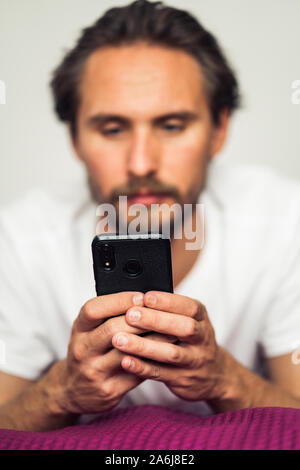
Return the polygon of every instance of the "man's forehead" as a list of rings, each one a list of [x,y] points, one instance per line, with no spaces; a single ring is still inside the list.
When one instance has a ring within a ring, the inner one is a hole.
[[[142,44],[118,47],[108,47],[97,50],[88,58],[83,75],[80,88],[83,105],[91,107],[96,101],[103,106],[119,106],[131,101],[137,108],[152,104],[155,108],[159,104],[167,107],[172,103],[174,108],[178,109],[183,106],[192,108],[204,98],[204,79],[200,67],[194,58],[183,51],[176,49],[168,49],[162,46]]]

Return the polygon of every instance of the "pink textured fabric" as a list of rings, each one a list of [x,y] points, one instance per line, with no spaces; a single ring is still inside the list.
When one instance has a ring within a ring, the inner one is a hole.
[[[187,450],[222,449],[300,449],[300,409],[282,408],[273,407],[246,409],[203,417],[163,407],[150,405],[116,409],[101,416],[85,425],[75,425],[59,430],[41,433],[8,430],[0,429],[0,449],[87,449],[110,450]]]

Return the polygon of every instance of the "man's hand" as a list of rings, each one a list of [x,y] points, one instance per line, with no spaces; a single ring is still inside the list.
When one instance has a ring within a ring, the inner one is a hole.
[[[69,344],[67,357],[56,362],[38,381],[22,385],[23,390],[20,394],[15,393],[0,404],[0,428],[34,431],[43,431],[60,428],[74,423],[79,414],[88,413],[99,413],[110,409],[117,405],[123,396],[130,390],[139,384],[143,379],[129,373],[122,368],[120,363],[125,355],[112,346],[112,337],[121,330],[128,334],[137,334],[144,333],[147,329],[128,325],[125,319],[125,312],[132,306],[143,306],[143,294],[138,292],[124,292],[116,294],[108,295],[92,299],[84,304],[73,325]],[[148,337],[153,341],[167,341],[174,342],[176,338],[154,333],[150,333]],[[18,377],[13,377],[15,385]],[[5,384],[10,384],[8,378]]]
[[[184,296],[162,292],[151,291],[144,295],[144,306],[129,308],[126,314],[126,320],[129,325],[158,332],[163,335],[171,335],[172,338],[177,337],[179,341],[175,344],[171,344],[164,341],[154,343],[150,337],[144,338],[125,331],[114,335],[112,339],[113,345],[125,354],[121,362],[122,368],[135,376],[144,379],[150,379],[164,382],[173,393],[183,399],[192,401],[205,400],[217,412],[222,412],[245,408],[251,408],[265,406],[300,407],[299,393],[287,389],[287,379],[273,383],[260,377],[242,365],[227,351],[217,344],[214,332],[205,307],[198,301]],[[132,320],[129,315],[134,312],[139,312],[141,316],[139,320]],[[121,346],[118,342],[121,336],[126,336],[128,343]],[[280,358],[286,365],[292,359],[287,355]],[[294,370],[294,382],[300,379]]]
[[[171,335],[177,337],[179,341],[176,345],[165,342],[154,342],[149,337],[145,338],[136,335],[132,332],[121,331],[113,336],[113,344],[118,350],[123,352],[125,356],[122,360],[122,368],[136,377],[161,381],[165,383],[174,394],[186,400],[203,400],[213,399],[223,394],[224,376],[223,350],[217,345],[213,328],[208,317],[205,307],[198,301],[185,296],[162,292],[151,291],[144,295],[144,307],[130,307],[126,313],[126,320],[129,326],[152,330],[165,335]],[[121,338],[127,338],[127,343],[122,346],[120,342]],[[139,313],[141,318],[136,319]]]
[[[63,364],[60,376],[60,394],[58,394],[58,409],[68,413],[80,414],[85,413],[97,413],[108,410],[116,406],[127,392],[137,386],[144,379],[128,373],[120,365],[125,354],[112,347],[112,337],[119,331],[123,331],[130,335],[136,335],[145,332],[146,328],[128,325],[125,319],[125,313],[131,306],[143,306],[143,294],[136,292],[123,292],[94,298],[84,304],[73,326],[67,357]],[[161,341],[161,335],[151,334],[151,342]],[[164,337],[165,342],[169,339]]]

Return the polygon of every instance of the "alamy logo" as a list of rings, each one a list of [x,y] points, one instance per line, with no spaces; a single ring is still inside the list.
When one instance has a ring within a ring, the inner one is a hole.
[[[0,104],[6,104],[6,89],[5,82],[1,80],[0,81]]]
[[[119,196],[119,204],[118,215],[115,206],[109,203],[104,203],[97,206],[96,215],[99,219],[96,228],[96,234],[105,233],[118,233],[121,235],[138,235],[142,233],[156,233],[160,231],[165,238],[170,238],[172,231],[174,239],[186,238],[185,247],[186,250],[198,250],[203,248],[204,244],[204,203],[190,204],[174,204],[170,206],[167,204],[152,204],[149,206],[142,204],[137,204],[127,205],[127,196]],[[194,208],[194,225],[192,220],[193,210]],[[117,231],[117,219],[120,223]],[[129,224],[127,218],[127,214],[130,218]]]

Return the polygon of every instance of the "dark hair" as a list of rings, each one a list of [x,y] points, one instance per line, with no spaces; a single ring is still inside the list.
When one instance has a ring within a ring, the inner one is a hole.
[[[188,12],[164,5],[161,1],[153,2],[145,0],[138,0],[125,6],[111,8],[91,26],[84,29],[75,47],[67,53],[60,65],[55,69],[51,82],[51,86],[55,103],[55,110],[60,120],[69,123],[74,136],[76,132],[76,118],[80,97],[78,91],[81,78],[86,61],[91,54],[98,49],[105,46],[119,46],[142,41],[184,51],[194,57],[200,65],[205,78],[206,91],[213,121],[217,125],[219,121],[220,111],[226,108],[231,112],[238,108],[240,99],[237,80],[222,51],[215,37],[210,33]]]

